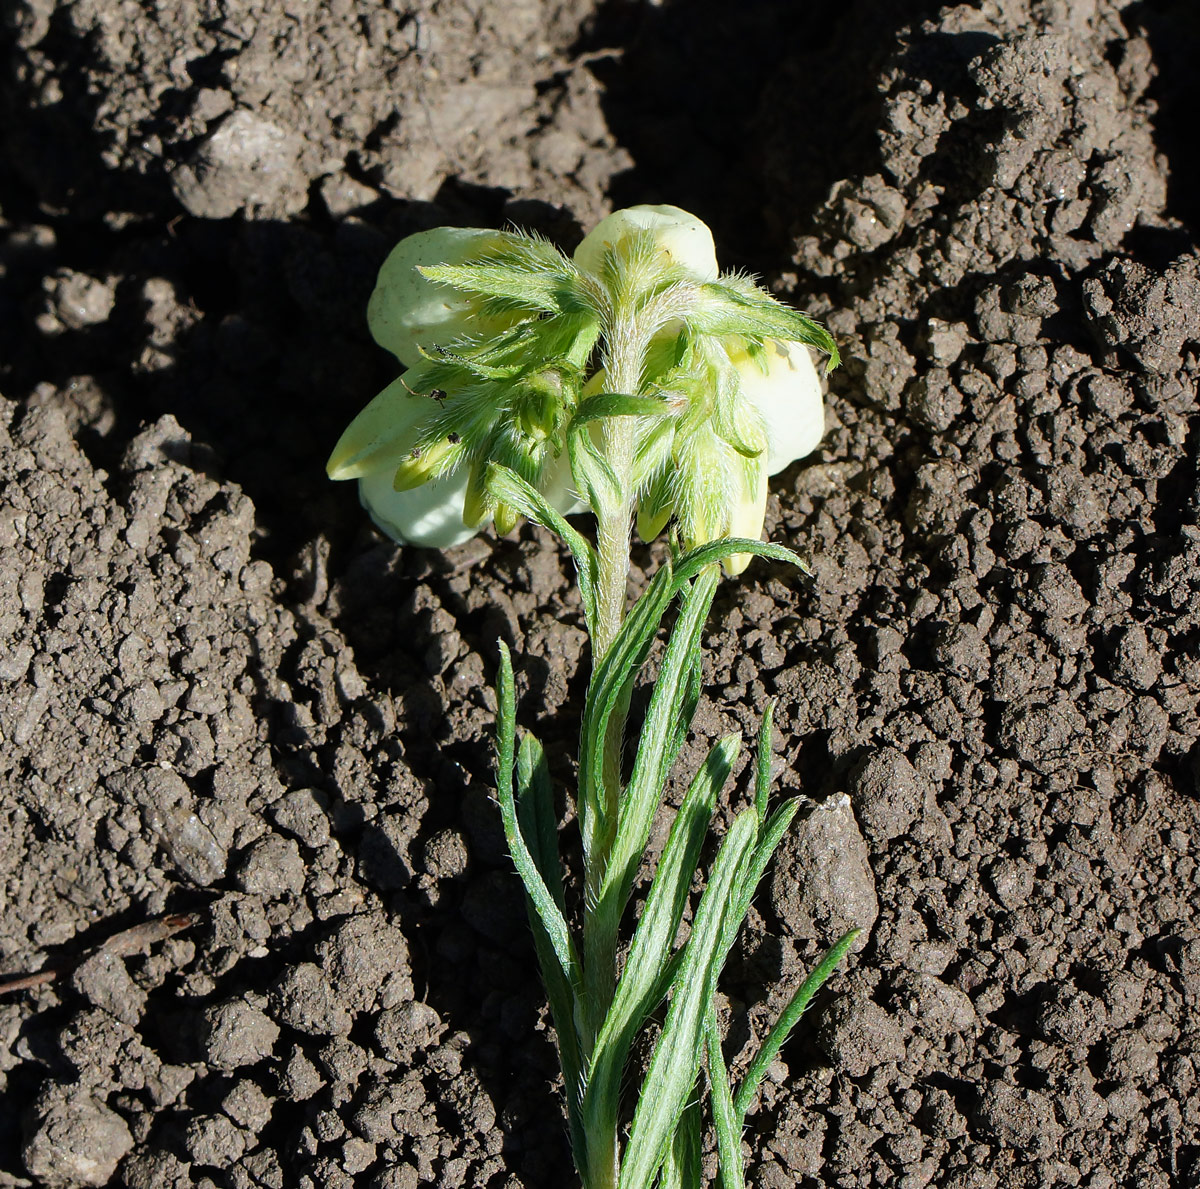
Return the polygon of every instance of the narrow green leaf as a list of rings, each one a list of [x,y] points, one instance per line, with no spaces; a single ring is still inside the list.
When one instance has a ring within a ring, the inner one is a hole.
[[[501,663],[498,683],[497,736],[497,791],[508,848],[525,887],[527,911],[540,970],[552,1014],[563,1071],[572,1148],[579,1168],[586,1157],[586,1139],[581,1116],[582,1060],[576,1028],[576,988],[579,982],[578,962],[562,911],[562,873],[557,871],[557,840],[547,839],[546,814],[550,816],[549,831],[555,832],[549,785],[540,744],[529,738],[522,743],[518,773],[526,817],[537,816],[543,820],[529,831],[540,857],[536,861],[525,844],[513,798],[513,747],[515,731],[515,696],[512,666],[507,648],[501,641]],[[556,872],[548,882],[544,872]],[[556,894],[549,893],[547,882],[556,889]]]
[[[725,276],[718,281],[702,285],[701,292],[705,300],[691,313],[686,316],[687,323],[696,330],[713,335],[737,335],[749,338],[785,339],[813,346],[827,353],[830,357],[825,370],[832,371],[841,361],[835,340],[825,328],[809,317],[781,303],[746,278],[737,276]]]
[[[677,590],[708,566],[717,563],[734,554],[751,553],[771,560],[789,563],[806,573],[811,573],[809,566],[794,552],[774,543],[744,538],[724,538],[698,547],[681,556],[676,563],[676,586]]]
[[[672,632],[643,723],[631,778],[620,803],[618,824],[596,900],[585,930],[585,969],[590,975],[611,968],[620,924],[643,855],[668,775],[687,727],[681,729],[680,715],[687,697],[699,650],[699,641],[719,577],[714,568],[702,573],[688,592],[678,621]]]
[[[563,1076],[571,1144],[577,1168],[585,1167],[587,1147],[586,1134],[582,1121],[582,1075],[583,1063],[575,1021],[576,1014],[576,995],[560,967],[549,935],[530,898],[526,896],[527,913],[533,935],[535,950],[553,1021]]]
[[[644,662],[672,595],[673,571],[668,562],[658,570],[646,591],[637,602],[593,673],[589,683],[581,731],[578,785],[578,811],[586,858],[600,841],[606,841],[616,826],[614,805],[607,805],[603,777],[603,755],[611,718],[627,686]],[[608,848],[602,845],[600,854]]]
[[[684,955],[684,950],[681,948],[674,953],[664,967],[648,997],[647,1002],[657,1005],[665,1000],[671,987],[675,983]]]
[[[714,746],[690,786],[671,829],[628,952],[625,967],[594,1048],[583,1105],[584,1128],[589,1134],[606,1135],[616,1128],[625,1065],[635,1036],[664,996],[673,976],[671,951],[688,898],[689,891],[717,797],[728,778],[740,745],[736,736],[729,736]]]
[[[485,482],[486,489],[499,500],[512,506],[522,515],[561,537],[571,551],[578,572],[580,592],[590,635],[594,633],[596,610],[595,588],[598,562],[593,548],[583,536],[572,527],[559,512],[550,505],[536,488],[510,468],[493,463],[487,467]]]
[[[441,265],[422,268],[421,272],[431,280],[445,284],[462,292],[504,303],[504,307],[493,305],[491,309],[506,308],[516,311],[528,310],[532,312],[559,313],[563,307],[561,298],[562,282],[552,275],[523,273],[501,266],[473,265]]]
[[[741,1146],[742,1125],[734,1110],[730,1085],[722,1050],[715,1001],[710,1001],[705,1016],[705,1037],[708,1073],[714,1125],[718,1148],[721,1189],[745,1189],[744,1164]]]
[[[748,911],[759,883],[779,843],[799,808],[799,800],[794,798],[780,804],[762,826],[742,883],[734,892],[727,923],[732,932],[728,942],[732,944]]]
[[[766,821],[772,777],[772,731],[775,703],[772,699],[766,705],[758,734],[755,769],[755,807],[761,821]]]
[[[451,345],[437,349],[437,355],[432,357],[440,364],[462,369],[478,379],[492,381],[509,382],[519,375],[524,368],[520,362],[495,366],[487,363],[478,356],[456,353]]]
[[[659,1179],[660,1189],[701,1189],[702,1163],[702,1146],[701,1141],[702,1117],[699,1098],[694,1093],[680,1118],[669,1148]]]
[[[582,1120],[582,1077],[583,1061],[575,1022],[576,1012],[576,994],[561,970],[549,935],[531,899],[526,894],[525,901],[537,959],[553,1021],[563,1076],[571,1143],[577,1166],[581,1168],[586,1160],[586,1134]]]
[[[743,1121],[764,1076],[793,1029],[819,990],[832,975],[862,931],[856,928],[849,931],[826,953],[786,1006],[752,1062],[734,1099],[734,1110],[739,1121]]]
[[[707,887],[701,897],[662,1032],[657,1042],[635,1113],[619,1181],[619,1189],[641,1189],[650,1184],[663,1162],[678,1120],[692,1092],[698,1072],[703,1045],[705,1011],[715,992],[717,978],[728,951],[724,943],[724,918],[731,890],[740,882],[742,871],[758,830],[757,814],[750,808],[735,818],[714,863]]]
[[[511,660],[507,646],[501,641],[501,663],[497,689],[498,700],[497,721],[497,759],[496,770],[497,792],[507,845],[529,897],[546,931],[563,976],[571,986],[577,982],[578,963],[570,933],[562,913],[538,870],[519,827],[513,792],[515,725],[515,688]]]
[[[639,435],[636,444],[632,473],[632,480],[636,489],[642,493],[639,500],[639,515],[670,506],[671,498],[668,463],[671,456],[676,424],[672,418],[659,418],[649,423]]]
[[[573,478],[593,510],[597,512],[605,508],[617,505],[621,498],[621,486],[610,464],[601,454],[586,429],[573,422],[567,432],[568,448]]]
[[[489,300],[492,308],[528,309],[539,312],[579,312],[579,302],[574,292],[578,271],[571,261],[546,241],[523,235],[506,234],[506,242],[463,264],[426,266],[418,269],[428,279]]]
[[[684,692],[680,707],[676,728],[677,735],[671,745],[670,754],[674,757],[678,756],[696,713],[702,688],[702,652],[698,648],[693,657],[685,678]]]
[[[553,793],[543,748],[533,735],[527,734],[522,741],[517,758],[517,799],[518,821],[535,863],[560,910],[564,910],[565,905],[561,864],[558,845],[557,820],[553,800]]]
[[[671,415],[671,409],[664,400],[657,397],[639,396],[611,393],[602,393],[588,397],[580,403],[573,419],[574,425],[580,427],[589,422],[615,416],[639,416],[660,418]]]

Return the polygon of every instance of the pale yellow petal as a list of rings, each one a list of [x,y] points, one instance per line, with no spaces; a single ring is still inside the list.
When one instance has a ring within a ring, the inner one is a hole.
[[[368,304],[368,324],[375,341],[398,358],[408,368],[421,362],[420,346],[428,350],[471,333],[499,333],[519,321],[517,314],[489,319],[477,314],[478,300],[424,277],[418,267],[461,263],[501,242],[497,232],[473,228],[438,228],[408,236],[396,245],[384,262]]]
[[[766,342],[767,374],[740,345],[728,351],[739,376],[742,394],[756,407],[764,420],[768,445],[767,472],[773,475],[816,449],[824,434],[824,408],[819,378],[809,348],[797,342]]]
[[[744,460],[737,470],[742,489],[731,510],[729,536],[755,540],[762,538],[767,492],[767,476],[765,468],[758,460]],[[735,577],[745,570],[753,554],[733,554],[723,562],[723,569],[728,576]]]
[[[327,462],[327,473],[331,479],[342,480],[358,478],[381,468],[390,467],[392,471],[416,444],[421,424],[435,409],[434,402],[429,396],[413,393],[405,386],[403,375],[377,395],[354,419],[342,434]]]
[[[464,542],[477,534],[482,526],[468,527],[463,523],[463,509],[470,468],[462,466],[447,476],[433,480],[411,490],[400,492],[394,491],[391,472],[382,469],[359,480],[360,500],[378,528],[398,543],[431,548],[446,549]]]

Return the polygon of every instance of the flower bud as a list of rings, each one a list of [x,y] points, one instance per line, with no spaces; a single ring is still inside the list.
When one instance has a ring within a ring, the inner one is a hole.
[[[409,454],[398,463],[393,474],[393,489],[398,492],[408,491],[427,482],[438,475],[447,473],[454,466],[446,461],[455,453],[455,444],[444,439],[423,447],[415,446]]]
[[[491,516],[491,500],[487,492],[484,480],[488,461],[482,458],[475,461],[469,468],[469,478],[465,489],[462,519],[466,526],[477,530],[483,526]]]
[[[682,209],[672,206],[640,205],[616,211],[604,219],[581,241],[574,254],[575,263],[581,268],[597,275],[601,272],[605,253],[615,248],[633,233],[643,230],[653,232],[663,264],[681,267],[696,280],[707,282],[717,279],[718,270],[712,234],[706,224]]]
[[[738,491],[731,506],[728,536],[756,540],[762,538],[767,492],[767,472],[761,460],[743,460],[743,464],[737,468]],[[723,563],[723,568],[728,577],[736,577],[744,571],[753,556],[752,554],[736,554],[728,556]]]
[[[494,521],[497,533],[502,536],[512,532],[521,519],[520,513],[509,505],[502,502],[497,504],[494,514]]]
[[[653,542],[664,529],[674,513],[674,504],[669,502],[658,504],[643,500],[639,505],[637,513],[637,530],[640,538],[647,543]]]

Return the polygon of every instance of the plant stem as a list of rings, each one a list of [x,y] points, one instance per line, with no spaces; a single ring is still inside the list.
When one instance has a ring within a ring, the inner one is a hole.
[[[630,554],[631,526],[635,496],[632,480],[635,434],[634,418],[616,417],[607,420],[603,429],[603,453],[616,478],[621,497],[617,506],[597,509],[598,528],[597,637],[593,642],[593,654],[598,658],[604,655],[620,628],[626,608]],[[640,395],[648,337],[637,324],[637,319],[626,303],[617,303],[608,337],[605,364],[609,391]]]
[[[631,531],[635,500],[632,475],[636,436],[635,421],[630,417],[608,418],[602,430],[602,453],[616,477],[620,499],[614,506],[597,509],[597,621],[592,647],[594,665],[603,657],[620,630],[626,610],[630,561]],[[605,365],[609,391],[640,395],[648,337],[628,303],[617,303],[607,337]],[[610,720],[601,773],[605,818],[613,827],[589,858],[584,884],[590,892],[596,892],[607,865],[619,805],[624,726],[629,696],[628,690]],[[616,983],[615,953],[594,954],[585,971],[589,1031],[594,1038],[611,1006]],[[587,1135],[587,1169],[583,1171],[586,1189],[615,1189],[619,1176],[619,1140],[616,1125],[605,1135]],[[594,895],[585,896],[584,949],[593,920]]]

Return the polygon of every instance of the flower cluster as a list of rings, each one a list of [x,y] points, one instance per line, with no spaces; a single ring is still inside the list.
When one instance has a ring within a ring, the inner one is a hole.
[[[676,207],[642,206],[615,212],[590,232],[569,259],[545,241],[523,234],[452,228],[422,232],[402,240],[382,266],[367,312],[372,335],[407,369],[349,425],[327,463],[331,479],[359,479],[361,500],[379,528],[400,542],[443,548],[467,540],[490,521],[507,533],[519,517],[487,485],[492,463],[517,472],[562,514],[597,506],[616,480],[632,484],[640,535],[652,539],[673,518],[686,547],[728,536],[759,538],[763,525],[767,477],[815,449],[824,430],[821,389],[809,346],[837,355],[828,333],[737,274],[720,275],[708,226]],[[636,426],[628,474],[615,480],[603,425],[604,416],[631,416]]]

